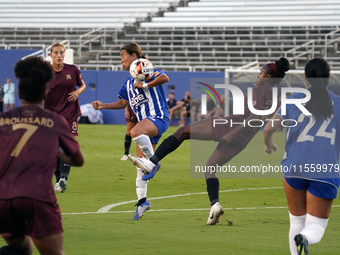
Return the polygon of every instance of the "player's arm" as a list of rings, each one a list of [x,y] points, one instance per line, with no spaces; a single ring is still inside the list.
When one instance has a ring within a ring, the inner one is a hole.
[[[265,145],[266,145],[264,149],[266,153],[272,154],[272,151],[276,151],[277,147],[275,143],[273,142],[272,135],[280,126],[281,123],[283,119],[281,115],[277,113],[276,113],[272,119],[267,123],[264,129],[263,135],[264,137],[264,141]]]
[[[86,86],[83,80],[81,80],[81,84],[80,84],[78,89],[69,93],[68,101],[70,102],[74,102],[78,99],[79,95],[83,93],[85,91],[86,87]]]
[[[152,81],[143,83],[139,81],[136,81],[134,84],[134,88],[138,88],[142,89],[146,87],[150,88],[154,87],[159,86],[169,81],[169,77],[166,74],[162,74],[153,80]]]
[[[119,99],[121,100],[116,102],[110,103],[102,103],[101,101],[97,100],[93,102],[92,101],[92,105],[95,110],[108,109],[124,109],[128,104],[128,102],[123,99]]]
[[[73,166],[81,166],[84,164],[84,160],[83,155],[80,148],[76,151],[73,155],[69,156],[66,155],[61,147],[59,147],[58,152],[58,156],[63,159],[65,163],[70,165]]]

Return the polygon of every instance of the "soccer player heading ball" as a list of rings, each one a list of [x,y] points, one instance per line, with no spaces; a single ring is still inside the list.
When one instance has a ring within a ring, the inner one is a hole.
[[[139,167],[150,174],[142,176],[146,180],[153,178],[159,167],[159,161],[170,153],[178,148],[183,141],[188,139],[207,140],[213,140],[219,143],[206,164],[207,168],[209,166],[223,165],[230,161],[234,156],[241,152],[255,135],[259,131],[260,127],[252,127],[245,125],[219,125],[213,127],[214,118],[208,118],[203,120],[193,123],[188,126],[180,128],[172,135],[165,139],[157,149],[154,155],[149,160],[137,161],[136,163],[140,162]],[[281,58],[274,63],[268,63],[262,67],[253,91],[253,96],[254,108],[258,110],[262,110],[271,108],[272,100],[272,88],[279,83],[289,69],[289,62],[286,58]],[[220,216],[224,212],[219,202],[219,181],[216,173],[206,172],[205,174],[208,195],[211,203],[211,209],[207,223],[209,225],[213,225],[217,223]],[[252,119],[260,119],[267,116],[258,116],[252,113],[245,107],[245,115],[231,115],[226,117],[227,123],[236,122],[243,122],[245,119],[245,123]],[[245,105],[247,105],[247,96],[245,96]]]
[[[103,103],[97,100],[92,103],[95,110],[106,109],[124,109],[129,103],[139,122],[131,129],[130,134],[132,138],[139,148],[136,155],[140,158],[133,158],[139,162],[144,155],[147,159],[154,154],[154,149],[163,133],[168,129],[169,123],[169,114],[165,95],[161,85],[169,81],[168,76],[159,69],[154,68],[152,77],[144,82],[135,81],[130,75],[118,93],[119,101],[112,103]],[[132,220],[137,220],[142,217],[145,211],[151,209],[151,204],[146,198],[148,180],[142,180],[143,173],[141,169],[137,166],[136,190],[138,199],[136,212]],[[131,65],[136,59],[145,58],[139,45],[135,43],[131,43],[122,47],[120,51],[121,61],[122,65],[125,70],[129,70]]]

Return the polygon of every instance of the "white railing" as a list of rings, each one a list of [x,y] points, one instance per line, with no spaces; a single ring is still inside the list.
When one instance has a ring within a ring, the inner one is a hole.
[[[98,39],[104,38],[102,43],[105,49],[106,41],[106,27],[101,27],[96,29],[95,29],[85,34],[80,36],[79,38],[79,42],[78,53],[79,58],[81,58],[82,47]],[[93,34],[99,32],[100,34],[91,38],[86,40],[84,38]]]
[[[293,48],[285,52],[285,57],[290,61],[292,61],[297,59],[304,55],[309,54],[313,55],[312,56],[312,58],[314,58],[315,48],[315,40],[311,40],[307,42]],[[306,48],[306,51],[299,53],[298,54],[298,49],[300,49],[301,48]],[[294,55],[291,57],[287,56],[290,54]],[[309,49],[310,45],[312,47]]]
[[[331,32],[325,35],[325,39],[324,41],[325,45],[324,48],[325,46],[324,51],[324,58],[327,59],[327,51],[328,45],[332,43],[340,40],[340,36],[334,39],[332,39],[329,41],[328,42],[328,37],[333,35],[339,32],[340,32],[340,29],[338,29],[336,30]]]
[[[6,44],[0,44],[0,47],[3,47],[6,51],[8,49],[8,45]]]

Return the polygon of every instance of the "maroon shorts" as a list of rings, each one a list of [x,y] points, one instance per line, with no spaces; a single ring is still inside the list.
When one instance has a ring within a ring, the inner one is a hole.
[[[71,131],[74,136],[78,136],[78,132],[77,134],[78,128],[78,119],[75,120],[70,122],[69,121],[69,125],[71,129]]]
[[[126,118],[126,120],[125,118],[126,122],[137,123],[138,121],[136,116],[134,112],[130,106],[128,106],[128,110],[130,115],[130,118]]]
[[[231,142],[226,145],[225,145],[221,142],[220,141],[223,136],[238,126],[230,127],[230,125],[224,124],[216,124],[214,128],[213,124],[213,120],[218,118],[211,118],[211,122],[213,133],[214,142],[215,141],[219,142],[219,143],[216,148],[224,158],[225,163],[229,162],[232,158],[242,151],[247,145],[253,136],[251,138],[249,135],[242,132],[238,134],[233,138]],[[228,117],[226,119],[229,121]]]
[[[63,233],[61,218],[60,209],[57,203],[49,203],[29,198],[14,198],[16,199],[0,200],[0,229],[1,237],[7,240],[15,239],[27,235],[31,237],[36,238],[60,234]]]

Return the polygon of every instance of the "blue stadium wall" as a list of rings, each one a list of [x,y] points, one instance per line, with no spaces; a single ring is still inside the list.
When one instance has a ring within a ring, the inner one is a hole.
[[[95,100],[100,100],[103,102],[113,102],[118,100],[117,96],[118,92],[123,85],[129,74],[127,71],[108,71],[82,70],[83,78],[87,86],[87,88],[83,94],[79,98],[80,104],[85,104],[93,102]],[[174,88],[175,92],[175,98],[179,100],[183,99],[185,91],[190,91],[190,78],[201,78],[203,83],[205,79],[216,78],[224,78],[224,72],[197,72],[175,71],[167,71],[166,73],[170,79],[170,81],[162,85],[166,94]],[[17,88],[17,82],[13,70],[15,63],[23,57],[37,51],[35,50],[0,50],[0,82],[2,86],[5,84],[7,78],[11,78]],[[102,110],[105,124],[126,124],[124,110]],[[20,101],[17,94],[16,99],[15,106],[20,106]]]

